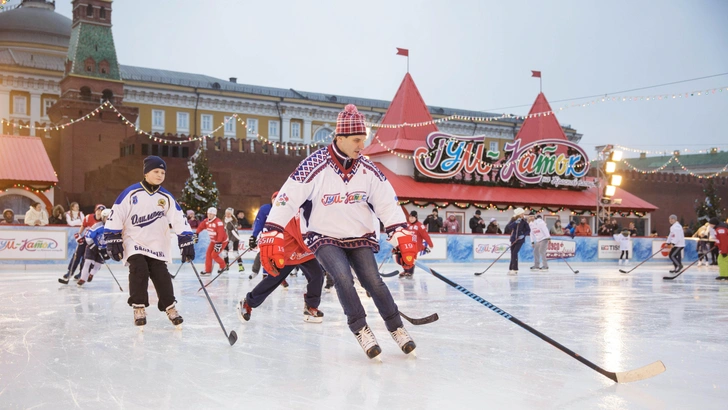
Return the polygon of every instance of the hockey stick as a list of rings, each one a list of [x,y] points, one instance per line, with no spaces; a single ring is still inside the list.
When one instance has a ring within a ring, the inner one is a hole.
[[[396,276],[400,273],[398,272],[400,271],[396,270],[389,273],[381,273],[380,271],[380,276],[385,277],[391,277]]]
[[[175,274],[176,275],[169,275],[173,278],[171,279],[175,279],[178,274],[180,271],[182,266],[185,262],[183,260],[179,267]]]
[[[411,318],[404,314],[400,311],[399,313],[401,317],[405,319],[409,322],[414,325],[422,325],[431,323],[437,321],[439,318],[438,314],[436,313],[433,314],[423,318]]]
[[[237,333],[233,330],[228,334],[222,322],[218,313],[215,308],[213,303],[209,295],[209,294],[204,286],[200,276],[193,262],[189,261],[190,265],[198,279],[199,283],[203,286],[203,289],[213,311],[223,331],[231,346],[234,345],[238,338]]]
[[[72,273],[69,269],[67,281],[66,279],[64,282],[63,278],[58,278],[59,283],[66,284],[68,284],[73,276],[73,271]],[[73,263],[74,265],[77,256],[75,250],[74,252],[73,259],[71,263],[71,267],[73,268]]]
[[[657,375],[665,371],[665,366],[660,360],[640,368],[624,372],[610,372],[598,366],[576,353],[511,315],[486,300],[438,273],[420,262],[416,260],[416,265],[422,269],[428,271],[434,276],[490,309],[504,318],[514,323],[562,351],[585,365],[617,383],[631,382],[646,379]]]
[[[104,263],[105,267],[106,265],[108,269],[114,279],[119,287],[120,291],[124,292],[123,291],[123,290],[117,279],[113,273],[113,272],[110,268],[108,264]]]
[[[698,259],[683,269],[675,275],[671,277],[669,276],[665,276],[664,275],[663,280],[674,280],[691,267],[701,260],[700,259],[699,257]],[[709,252],[713,252],[711,251],[716,247],[714,247],[709,250]]]
[[[213,282],[224,273],[228,270],[231,265],[235,263],[242,258],[243,255],[248,252],[252,248],[247,248],[244,252],[239,255],[236,259],[231,262],[222,270],[211,280],[206,284],[205,283],[203,287],[206,287]],[[197,290],[199,291],[202,290],[202,287]]]
[[[624,271],[623,269],[619,269],[620,272],[624,274],[627,274],[633,271],[641,265],[662,251],[662,249],[660,249],[649,257],[644,260],[637,265],[635,267],[628,271]]]
[[[567,258],[559,258],[563,260],[572,271],[574,274],[578,274],[579,272],[579,270],[574,270],[571,266],[566,259]]]
[[[483,274],[489,270],[511,247],[511,245],[509,245],[490,265],[483,271],[474,273],[474,275],[479,276]]]

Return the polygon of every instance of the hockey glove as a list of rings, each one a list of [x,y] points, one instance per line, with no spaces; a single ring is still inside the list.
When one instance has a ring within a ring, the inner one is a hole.
[[[215,243],[214,248],[214,252],[216,253],[220,253],[222,250],[222,243]]]
[[[257,246],[257,240],[255,236],[251,236],[249,239],[249,248],[251,249],[255,249]]]
[[[116,261],[120,261],[123,257],[124,250],[122,237],[121,233],[105,233],[105,239],[107,244],[107,248],[108,252],[112,259]]]
[[[110,258],[110,257],[106,248],[99,248],[99,252],[103,259],[105,260],[109,260]]]
[[[192,236],[192,240],[194,244],[198,243],[198,236],[197,234],[193,234]]]
[[[262,233],[258,244],[260,251],[260,260],[265,270],[273,276],[278,276],[279,272],[278,269],[285,267],[285,257],[284,238],[282,233],[274,231]]]
[[[179,235],[178,238],[178,243],[180,250],[183,264],[185,262],[194,260],[195,256],[194,243],[193,235]]]
[[[75,233],[74,236],[75,241],[79,244],[81,244],[85,243],[85,241],[84,237],[79,234],[80,233]]]
[[[414,234],[410,231],[400,228],[399,228],[392,234],[392,240],[396,242],[396,248],[401,256],[397,262],[405,269],[413,268],[417,257],[417,246]]]

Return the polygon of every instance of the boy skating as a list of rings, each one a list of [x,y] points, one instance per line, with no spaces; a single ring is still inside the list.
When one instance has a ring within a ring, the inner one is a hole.
[[[99,270],[106,260],[110,259],[106,247],[106,243],[103,236],[104,232],[104,224],[111,213],[111,209],[103,209],[101,212],[101,220],[88,229],[86,231],[84,239],[87,245],[84,255],[84,261],[81,270],[81,276],[77,283],[78,286],[82,286],[87,282],[91,282],[94,276]]]
[[[170,224],[177,236],[183,262],[193,260],[195,255],[191,229],[183,212],[172,195],[160,185],[164,182],[166,171],[166,164],[160,157],[150,156],[144,159],[143,182],[132,184],[119,195],[106,222],[104,233],[110,257],[129,266],[129,288],[130,296],[127,303],[134,308],[135,325],[143,327],[146,323],[145,307],[149,306],[147,289],[149,278],[154,284],[158,298],[158,309],[166,313],[170,321],[177,326],[184,321],[176,309],[176,301],[171,277],[167,268],[167,263],[171,263],[170,240]]]

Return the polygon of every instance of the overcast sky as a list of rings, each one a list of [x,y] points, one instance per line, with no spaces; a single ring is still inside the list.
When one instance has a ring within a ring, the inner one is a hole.
[[[530,77],[530,69],[543,72],[543,91],[555,109],[569,103],[556,100],[609,93],[728,72],[728,0],[607,1],[360,1],[118,0],[113,3],[113,29],[118,56],[122,64],[205,74],[225,79],[235,76],[241,83],[391,100],[406,71],[406,57],[396,56],[396,47],[410,49],[410,72],[427,104],[456,108],[526,114],[539,91],[538,79]],[[673,101],[614,103],[571,109],[558,115],[561,124],[570,124],[583,134],[582,144],[591,155],[595,145],[614,143],[651,150],[704,149],[714,145],[728,151],[725,117],[728,112],[728,91],[716,95]],[[728,75],[623,94],[632,96],[683,92],[728,86]],[[71,1],[57,0],[57,11],[71,17]]]

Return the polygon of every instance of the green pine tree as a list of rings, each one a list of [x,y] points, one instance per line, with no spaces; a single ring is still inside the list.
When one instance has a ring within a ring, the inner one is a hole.
[[[197,215],[204,214],[209,207],[217,207],[219,192],[210,172],[207,159],[202,144],[197,151],[188,159],[188,168],[190,172],[190,176],[187,180],[179,202],[180,206],[185,210],[192,209]]]
[[[707,180],[707,182],[703,190],[705,197],[702,201],[696,199],[696,211],[699,223],[707,222],[710,218],[717,217],[721,219],[721,216],[725,214],[725,210],[721,206],[721,199],[717,194],[714,184],[714,180],[712,178]]]

